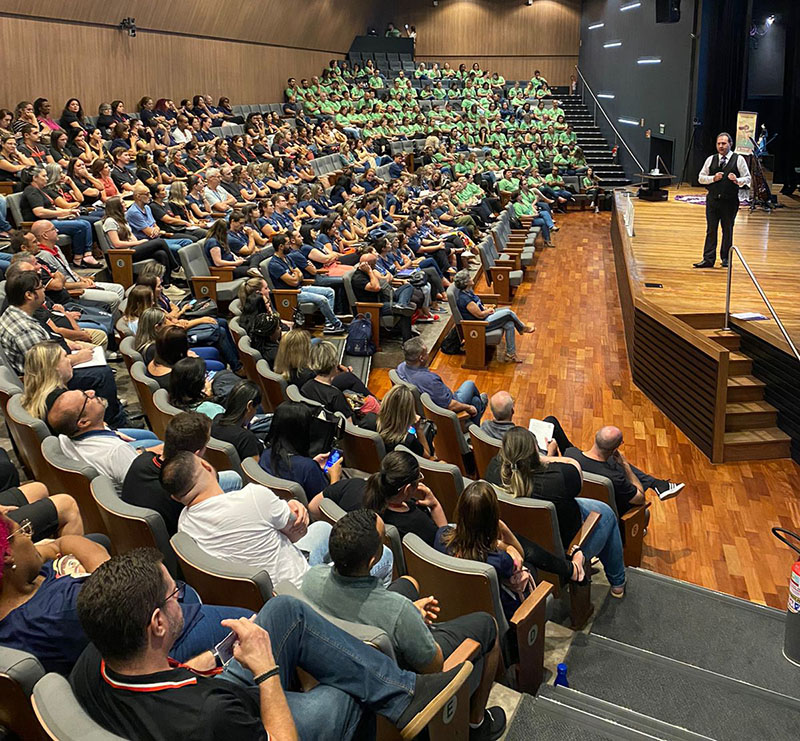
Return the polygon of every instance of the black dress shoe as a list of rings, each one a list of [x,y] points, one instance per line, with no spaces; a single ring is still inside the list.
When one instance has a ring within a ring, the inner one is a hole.
[[[722,264],[721,262],[723,268],[728,268],[729,264],[729,261],[727,260],[722,260]]]
[[[713,268],[715,264],[704,261],[699,261],[701,262],[694,263],[693,266],[695,268]]]

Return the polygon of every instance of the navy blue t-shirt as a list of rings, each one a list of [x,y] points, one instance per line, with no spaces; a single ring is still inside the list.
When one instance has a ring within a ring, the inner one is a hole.
[[[313,459],[293,454],[290,458],[290,464],[289,468],[279,465],[277,472],[273,467],[271,459],[271,449],[267,447],[261,455],[259,465],[266,471],[274,476],[296,482],[301,485],[309,501],[330,484],[327,477],[318,464]]]
[[[240,250],[248,245],[249,241],[248,235],[245,229],[238,231],[228,230],[228,243],[231,250],[238,255]]]
[[[395,179],[399,178],[404,171],[404,166],[396,163],[397,162],[392,162],[389,166],[388,172],[391,179]]]
[[[476,320],[477,318],[468,311],[467,307],[472,301],[478,305],[479,309],[483,309],[484,307],[479,297],[471,290],[463,290],[458,292],[457,299],[457,304],[463,320]]]
[[[268,268],[269,274],[276,287],[289,287],[287,283],[284,282],[282,276],[291,270],[292,264],[290,260],[282,258],[276,255],[270,259]]]
[[[209,265],[214,265],[214,261],[211,255],[211,249],[215,247],[219,247],[222,261],[234,261],[235,257],[229,248],[226,250],[215,237],[209,237],[206,241],[204,247],[205,252]]]

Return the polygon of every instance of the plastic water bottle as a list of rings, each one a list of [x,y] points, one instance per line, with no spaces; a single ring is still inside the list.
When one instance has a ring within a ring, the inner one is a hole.
[[[567,664],[563,663],[559,663],[557,666],[557,675],[554,682],[554,686],[559,686],[569,687],[569,683],[567,677]]]

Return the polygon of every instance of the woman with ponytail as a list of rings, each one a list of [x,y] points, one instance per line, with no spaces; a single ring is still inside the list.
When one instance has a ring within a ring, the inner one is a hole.
[[[581,466],[572,459],[541,454],[535,436],[525,428],[514,427],[504,437],[500,454],[491,460],[486,472],[486,480],[506,488],[513,497],[529,497],[551,501],[555,504],[563,547],[567,548],[584,521],[592,512],[600,513],[600,520],[594,531],[584,542],[583,549],[587,561],[597,555],[603,564],[610,584],[612,596],[620,598],[624,595],[625,573],[621,538],[616,515],[606,503],[580,497],[583,480]]]

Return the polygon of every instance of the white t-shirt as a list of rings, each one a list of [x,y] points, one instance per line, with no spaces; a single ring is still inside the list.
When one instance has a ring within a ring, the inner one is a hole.
[[[137,458],[137,450],[117,436],[109,429],[100,434],[94,434],[74,440],[59,434],[59,440],[63,453],[68,456],[82,460],[89,465],[94,467],[98,472],[107,476],[113,480],[117,493],[121,492],[123,482],[132,463]]]
[[[281,530],[288,525],[291,513],[287,503],[276,496],[268,487],[249,483],[240,490],[223,494],[184,508],[179,517],[178,530],[187,534],[208,554],[226,560],[244,563],[267,570],[274,584],[287,579],[299,588],[303,577],[309,567],[304,555]]]

